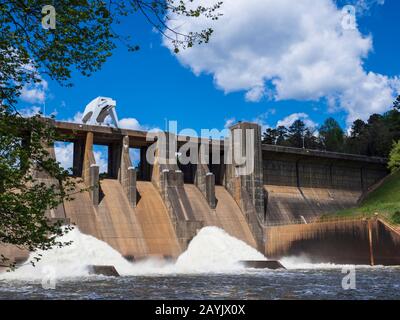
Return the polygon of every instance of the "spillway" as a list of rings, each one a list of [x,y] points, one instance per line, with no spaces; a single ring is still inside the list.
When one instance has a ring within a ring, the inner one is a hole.
[[[74,201],[64,203],[66,216],[73,223],[77,225],[82,232],[91,235],[108,243],[126,257],[133,260],[150,256],[177,257],[181,251],[165,206],[158,192],[151,182],[137,182],[139,198],[136,208],[131,207],[119,181],[111,179],[105,179],[100,182],[102,195],[98,208],[94,207],[87,192],[77,194]],[[86,187],[81,184],[81,188]]]

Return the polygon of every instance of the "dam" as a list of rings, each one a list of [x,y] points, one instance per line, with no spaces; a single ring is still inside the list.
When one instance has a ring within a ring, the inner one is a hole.
[[[229,128],[234,141],[227,147],[227,140],[183,136],[165,132],[166,139],[148,139],[148,132],[123,129],[116,127],[63,122],[51,120],[64,142],[73,143],[73,162],[72,175],[82,189],[90,187],[88,191],[76,194],[73,201],[66,202],[48,213],[49,218],[64,220],[77,226],[81,232],[106,242],[130,261],[138,261],[150,257],[176,259],[187,247],[189,243],[204,226],[215,226],[224,230],[230,235],[243,241],[269,258],[280,259],[287,256],[306,256],[312,261],[319,262],[367,264],[381,263],[387,265],[400,264],[398,251],[400,238],[396,230],[389,228],[380,221],[339,221],[322,224],[317,218],[342,209],[354,207],[362,195],[387,175],[386,159],[267,145],[262,144],[260,127],[257,123],[240,122]],[[206,145],[207,161],[196,164],[179,162],[178,148],[189,143],[190,152],[199,152]],[[108,146],[107,175],[101,175],[95,160],[93,147],[97,145]],[[254,151],[251,157],[251,171],[239,174],[244,165],[227,160],[236,152],[240,154],[246,153],[248,146]],[[16,260],[23,260],[27,253],[7,247],[3,250],[6,254],[12,252]],[[133,166],[129,151],[133,148],[140,152],[140,161],[137,167]],[[151,147],[156,157],[155,163],[149,163],[146,155]],[[46,183],[56,183],[38,171],[36,178]],[[213,161],[212,153],[216,150],[222,160],[219,164]],[[377,248],[371,261],[371,245]],[[55,157],[54,147],[49,147],[50,156]],[[251,140],[245,137],[247,131],[253,132]],[[371,222],[373,233],[371,241]]]

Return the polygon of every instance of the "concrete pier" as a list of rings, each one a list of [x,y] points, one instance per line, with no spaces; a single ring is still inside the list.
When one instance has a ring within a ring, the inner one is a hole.
[[[120,165],[114,170],[118,170],[118,178],[128,198],[129,202],[133,208],[136,207],[137,201],[137,186],[136,188],[137,174],[136,169],[132,166],[132,162],[130,158],[129,151],[129,136],[124,136],[120,148],[121,154],[119,159],[114,158],[114,161],[118,161]],[[114,148],[116,154],[117,149],[116,151]]]

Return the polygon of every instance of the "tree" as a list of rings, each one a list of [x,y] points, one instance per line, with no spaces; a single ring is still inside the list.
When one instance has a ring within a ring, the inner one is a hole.
[[[399,142],[393,144],[392,150],[391,150],[389,158],[389,162],[388,166],[392,173],[397,171],[400,170],[400,141],[397,141]]]
[[[169,39],[175,48],[176,53],[197,44],[208,43],[213,30],[209,28],[201,31],[182,34],[169,28],[165,23],[170,14],[196,18],[201,17],[218,20],[219,15],[217,11],[222,2],[208,7],[193,5],[191,0],[187,5],[182,1],[162,0],[102,1],[74,0],[52,1],[56,14],[56,28],[45,30],[42,26],[42,8],[49,3],[43,0],[12,0],[0,2],[0,159],[0,242],[12,244],[31,250],[40,249],[46,250],[55,245],[67,245],[55,239],[69,230],[59,224],[51,225],[45,215],[45,210],[55,208],[64,201],[70,201],[76,189],[74,183],[56,161],[50,157],[47,149],[57,137],[50,121],[45,121],[39,116],[24,119],[17,110],[17,101],[23,88],[42,82],[44,76],[62,85],[71,86],[70,78],[73,71],[89,76],[100,69],[112,52],[118,42],[122,41],[130,51],[139,50],[139,45],[131,43],[130,38],[115,33],[113,26],[121,22],[123,17],[137,13],[143,15],[151,25]],[[59,183],[49,186],[44,184],[35,178],[35,171],[42,171]],[[2,257],[1,262],[7,262],[7,257]]]
[[[391,139],[392,141],[396,141],[400,140],[400,108],[399,111],[397,109],[393,109],[389,111],[384,115],[385,121],[385,122],[389,130],[392,137]]]
[[[288,129],[284,126],[278,126],[277,130],[277,134],[276,145],[283,146],[289,145],[288,144],[287,140],[288,138]]]
[[[344,133],[338,122],[332,118],[327,118],[319,130],[320,140],[325,150],[330,151],[339,152],[343,150],[344,138]]]
[[[368,120],[368,121],[365,133],[366,135],[367,146],[366,155],[370,156],[374,156],[387,157],[391,149],[392,143],[392,136],[389,128],[385,120],[385,115],[373,114]]]
[[[263,134],[263,141],[261,141],[265,144],[276,145],[283,146],[288,145],[287,138],[288,138],[287,134],[288,130],[285,126],[280,126],[275,129],[271,128],[266,129],[266,130]]]
[[[297,148],[301,148],[305,147],[305,142],[304,140],[306,131],[306,127],[305,123],[301,120],[297,120],[289,127],[288,132],[288,141],[290,146],[293,147]]]
[[[276,145],[276,141],[278,136],[278,133],[276,129],[268,128],[267,128],[265,132],[263,134],[263,138],[262,142],[266,144],[272,145]]]
[[[365,154],[366,152],[366,143],[363,143],[364,135],[364,131],[366,130],[366,126],[365,122],[360,119],[358,119],[353,122],[350,133],[349,135],[345,137],[344,144],[344,150],[346,153],[355,154]]]
[[[364,130],[366,126],[365,122],[359,119],[358,119],[354,121],[351,129],[351,133],[350,137],[355,138],[356,138],[360,137],[363,133]]]
[[[75,192],[85,191],[76,189],[76,181],[70,178],[68,172],[59,166],[57,162],[49,156],[47,149],[58,136],[50,123],[36,116],[31,119],[25,119],[3,109],[0,116],[0,242],[14,245],[18,247],[32,251],[37,249],[46,250],[54,246],[68,245],[70,243],[57,241],[58,237],[69,231],[71,227],[61,227],[61,221],[52,224],[45,214],[46,209],[55,209],[64,201],[72,200]],[[53,178],[55,182],[49,185],[36,180],[36,174],[45,174]],[[14,267],[14,262],[1,254],[0,265]]]
[[[398,109],[396,110],[400,111],[400,94],[394,102],[394,109]]]
[[[321,149],[321,144],[319,139],[315,134],[315,130],[313,130],[310,128],[306,128],[304,139],[305,148],[310,149],[317,150]]]

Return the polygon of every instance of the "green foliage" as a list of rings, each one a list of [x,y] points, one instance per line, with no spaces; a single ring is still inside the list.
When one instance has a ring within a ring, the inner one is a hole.
[[[393,141],[398,141],[400,138],[400,111],[393,109],[381,115],[375,114],[371,115],[367,122],[365,122],[359,119],[353,122],[350,133],[347,136],[335,119],[329,117],[319,129],[319,135],[314,134],[315,128],[307,128],[304,122],[300,120],[295,121],[288,129],[284,127],[274,128],[267,129],[263,136],[263,143],[269,144],[302,148],[304,143],[304,148],[311,149],[371,156],[388,157],[391,150]]]
[[[392,216],[392,221],[396,224],[400,224],[400,211],[396,211]]]
[[[269,127],[263,134],[263,143],[267,144],[283,146],[287,146],[299,148],[302,148],[304,142],[304,147],[308,149],[320,149],[320,144],[319,139],[316,137],[314,128],[307,128],[305,124],[302,120],[297,120],[288,129],[284,126],[280,126],[275,129]]]
[[[221,1],[210,7],[201,6],[190,8],[182,1],[164,0],[150,0],[116,1],[112,2],[97,0],[92,1],[84,0],[52,1],[56,11],[56,29],[43,30],[41,22],[42,16],[41,10],[43,6],[49,4],[47,0],[0,1],[0,70],[0,80],[1,100],[6,99],[15,102],[15,97],[19,95],[21,88],[28,83],[41,82],[41,75],[45,75],[61,84],[72,85],[66,81],[71,78],[71,72],[75,70],[86,76],[90,76],[94,72],[100,69],[115,47],[117,39],[128,45],[128,50],[133,51],[140,49],[138,45],[130,43],[130,37],[117,34],[113,30],[114,25],[121,23],[121,18],[138,12],[144,15],[152,26],[157,29],[171,41],[177,50],[208,42],[213,31],[210,29],[182,34],[167,27],[164,22],[164,18],[167,13],[192,17],[204,16],[211,19],[217,19],[221,15],[216,11],[222,5]]]
[[[394,109],[396,109],[400,111],[400,94],[395,101],[394,104]]]
[[[71,200],[75,189],[75,183],[69,176],[67,171],[61,168],[59,164],[51,157],[48,150],[57,135],[49,120],[45,121],[39,116],[31,118],[25,118],[16,115],[3,107],[0,111],[0,241],[31,251],[38,249],[46,250],[54,246],[61,246],[69,244],[58,242],[55,238],[69,231],[70,227],[61,228],[61,222],[52,223],[46,216],[44,211],[57,208],[64,201]],[[54,183],[49,185],[37,178],[38,175],[45,175],[54,179]],[[8,258],[3,256],[0,261],[0,265],[4,264],[13,267]]]
[[[321,127],[319,131],[320,140],[326,151],[333,151],[337,152],[343,150],[344,140],[344,133],[342,129],[336,120],[332,118],[328,118]]]
[[[400,139],[398,142],[393,144],[393,147],[390,153],[389,159],[389,163],[388,165],[389,169],[393,172],[399,171],[400,169]]]
[[[286,143],[287,137],[287,131],[286,127],[282,126],[279,126],[279,127],[275,129],[271,128],[267,128],[265,132],[263,134],[263,142],[267,144],[275,145],[279,145],[283,146],[288,144]]]
[[[291,147],[301,148],[303,147],[304,139],[303,141],[306,131],[306,126],[304,122],[300,120],[297,120],[293,122],[293,124],[289,127],[288,132],[288,141]]]

